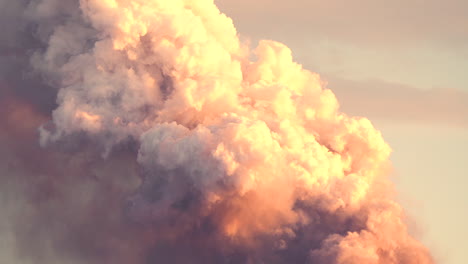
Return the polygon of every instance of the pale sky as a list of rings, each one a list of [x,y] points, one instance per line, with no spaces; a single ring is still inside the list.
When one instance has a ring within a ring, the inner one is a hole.
[[[468,235],[468,192],[464,190],[468,182],[468,1],[464,0],[396,0],[392,1],[360,0],[353,1],[337,0],[324,1],[312,0],[256,0],[215,0],[220,9],[233,19],[239,34],[253,45],[260,39],[271,39],[285,43],[292,49],[294,57],[308,69],[320,73],[337,96],[345,113],[369,117],[380,130],[393,149],[392,159],[395,172],[392,176],[400,194],[399,199],[415,222],[414,231],[432,251],[438,263],[449,264],[468,263],[468,244],[465,240]]]

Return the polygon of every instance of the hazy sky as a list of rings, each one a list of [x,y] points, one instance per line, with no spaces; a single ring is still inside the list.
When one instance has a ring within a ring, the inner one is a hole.
[[[362,0],[353,1],[335,0],[326,1],[310,0],[291,0],[287,1],[261,0],[254,1],[240,0],[217,0],[218,7],[233,19],[240,34],[254,45],[258,39],[273,39],[287,44],[293,51],[294,57],[307,68],[321,74],[340,101],[343,111],[351,114],[369,117],[382,133],[393,149],[394,175],[401,201],[418,224],[414,228],[433,252],[439,263],[455,264],[468,263],[468,245],[465,240],[468,235],[468,194],[464,189],[468,182],[468,46],[468,1],[460,0],[437,1],[433,0],[388,1]]]

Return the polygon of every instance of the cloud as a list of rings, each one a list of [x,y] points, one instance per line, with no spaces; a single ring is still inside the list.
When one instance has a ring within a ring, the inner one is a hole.
[[[337,99],[317,74],[306,70],[292,59],[291,50],[283,44],[268,40],[261,41],[254,51],[240,41],[232,20],[220,12],[211,0],[195,1],[84,0],[80,1],[34,0],[12,8],[19,16],[5,17],[25,23],[10,35],[14,38],[32,40],[12,53],[10,44],[2,46],[2,103],[8,110],[0,112],[2,155],[0,166],[2,193],[22,193],[22,199],[18,201],[6,194],[5,208],[23,208],[10,214],[7,227],[0,231],[15,239],[5,258],[15,257],[36,263],[149,263],[320,263],[332,264],[377,263],[386,264],[433,263],[430,252],[410,234],[405,223],[405,212],[394,200],[392,188],[388,178],[390,148],[367,118],[351,117],[339,111]],[[38,97],[43,91],[49,96]],[[16,69],[29,75],[18,74]]]

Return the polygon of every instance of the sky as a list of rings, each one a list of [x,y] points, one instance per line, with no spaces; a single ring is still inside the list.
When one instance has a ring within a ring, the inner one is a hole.
[[[368,117],[383,135],[392,148],[393,177],[401,202],[415,223],[413,230],[432,251],[438,263],[455,264],[468,262],[468,245],[465,240],[468,235],[468,193],[464,190],[468,181],[468,44],[468,2],[461,0],[439,1],[435,0],[385,1],[361,0],[353,1],[333,0],[329,1],[307,0],[271,1],[216,0],[218,7],[233,19],[239,34],[253,45],[260,39],[272,39],[283,42],[292,49],[294,58],[306,68],[320,74],[337,96],[343,111],[349,114]]]

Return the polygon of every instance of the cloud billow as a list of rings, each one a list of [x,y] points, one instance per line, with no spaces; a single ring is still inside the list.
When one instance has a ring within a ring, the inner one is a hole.
[[[9,125],[1,135],[10,141],[6,155],[14,163],[2,165],[9,174],[25,181],[17,183],[1,179],[28,194],[16,203],[29,204],[25,211],[12,213],[11,220],[26,214],[15,226],[18,255],[35,263],[291,263],[321,263],[340,264],[363,263],[433,263],[430,253],[408,233],[402,209],[393,199],[388,177],[390,148],[367,119],[352,117],[340,112],[336,98],[330,90],[324,88],[320,77],[294,62],[290,50],[282,43],[263,40],[253,52],[239,40],[231,19],[220,12],[211,0],[187,1],[90,0],[72,1],[39,0],[24,2],[24,20],[38,46],[25,48],[28,65],[46,91],[54,91],[57,105],[39,112],[42,102],[14,93],[7,100],[13,110],[2,114],[2,122]],[[11,82],[12,90],[25,83],[19,79]]]

